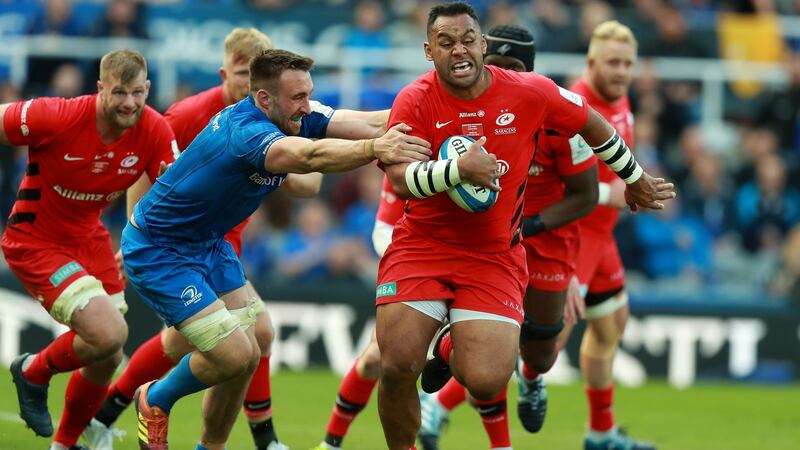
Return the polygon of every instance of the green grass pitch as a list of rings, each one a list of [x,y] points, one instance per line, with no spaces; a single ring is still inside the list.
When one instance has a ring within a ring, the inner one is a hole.
[[[782,449],[799,448],[800,436],[800,385],[774,387],[737,384],[701,384],[687,390],[674,390],[663,383],[655,382],[637,389],[617,388],[615,411],[617,421],[636,437],[656,443],[659,449]],[[302,372],[282,371],[273,378],[273,405],[276,429],[281,439],[294,450],[307,450],[321,442],[340,378],[322,370]],[[581,385],[549,387],[549,411],[544,429],[536,435],[527,434],[518,422],[515,412],[516,384],[511,384],[509,403],[513,446],[517,449],[581,449],[586,420],[586,403]],[[8,370],[1,369],[0,377],[0,450],[16,450],[47,449],[49,440],[35,437],[19,420],[15,392]],[[469,406],[462,406],[454,412],[441,442],[442,449],[459,450],[488,449],[488,442],[477,414]],[[175,450],[193,449],[200,432],[200,395],[194,395],[179,402],[173,410],[170,425],[170,444]],[[385,447],[374,398],[357,419],[344,443],[345,450],[377,450]],[[130,407],[117,424],[128,433],[123,440],[116,443],[116,449],[137,449],[134,416]],[[229,450],[252,449],[253,445],[244,418],[240,416],[228,445]],[[53,379],[50,392],[50,407],[55,419],[60,415],[67,375],[59,375]]]

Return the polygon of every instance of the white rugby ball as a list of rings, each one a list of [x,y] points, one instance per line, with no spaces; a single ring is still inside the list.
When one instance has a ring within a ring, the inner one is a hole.
[[[467,182],[462,182],[446,191],[451,200],[463,209],[469,212],[482,212],[486,211],[494,205],[498,198],[498,192],[493,191],[485,187]],[[440,160],[453,159],[457,159],[465,153],[471,143],[476,141],[468,136],[455,135],[448,138],[441,144],[438,156]],[[486,149],[481,146],[480,150],[487,154]],[[494,184],[499,186],[499,181],[495,179]]]

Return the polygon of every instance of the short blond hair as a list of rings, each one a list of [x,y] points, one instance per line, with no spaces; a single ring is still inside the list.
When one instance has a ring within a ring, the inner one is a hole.
[[[597,55],[600,44],[609,41],[613,41],[630,44],[636,52],[638,47],[638,43],[631,30],[628,26],[622,24],[615,20],[611,20],[602,23],[594,29],[590,42],[588,52],[588,57],[593,57]]]
[[[225,64],[248,63],[253,58],[273,48],[270,38],[255,28],[245,28],[237,27],[230,32],[226,37],[224,41],[224,52]]]
[[[147,64],[145,58],[139,53],[130,49],[123,49],[108,53],[102,57],[100,64],[100,71],[99,75],[101,81],[108,81],[110,76],[119,80],[124,84],[131,82],[142,72],[147,76]]]

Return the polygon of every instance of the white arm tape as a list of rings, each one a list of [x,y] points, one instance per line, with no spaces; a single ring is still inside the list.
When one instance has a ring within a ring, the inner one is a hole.
[[[611,187],[609,183],[600,182],[598,188],[598,205],[606,205],[609,203],[611,191]]]
[[[641,177],[643,170],[635,160],[633,155],[617,132],[615,131],[611,138],[599,147],[592,148],[597,157],[600,159],[628,184],[634,183]]]
[[[405,172],[405,177],[407,185],[411,194],[418,198],[424,198],[449,189],[461,182],[458,168],[457,161],[452,159],[421,162],[414,162],[409,164]]]

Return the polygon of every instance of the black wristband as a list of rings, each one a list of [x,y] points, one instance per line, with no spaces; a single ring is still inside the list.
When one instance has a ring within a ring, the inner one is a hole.
[[[540,215],[538,214],[533,216],[524,217],[522,223],[522,233],[523,239],[537,234],[547,229]]]

